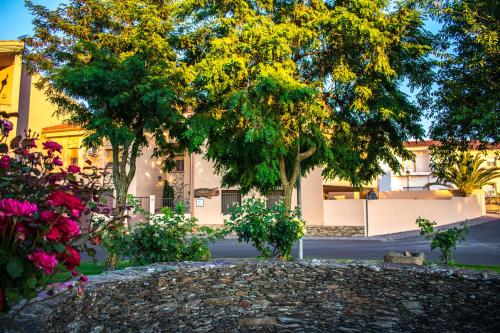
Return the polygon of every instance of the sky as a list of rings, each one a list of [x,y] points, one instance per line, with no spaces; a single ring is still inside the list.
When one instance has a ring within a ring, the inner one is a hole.
[[[24,5],[24,0],[0,0],[0,13],[1,17],[0,22],[0,40],[14,40],[24,35],[28,35],[33,32],[32,17]],[[35,3],[43,5],[53,9],[59,4],[66,1],[61,0],[34,0]],[[426,27],[430,31],[435,32],[439,29],[439,25],[434,22],[427,22]],[[422,124],[427,132],[431,122],[427,119],[422,119]],[[409,89],[404,89],[407,94],[411,96],[412,95]]]
[[[32,23],[32,17],[24,5],[24,0],[0,0],[0,13],[1,17],[0,22],[0,40],[14,40],[23,35],[31,34],[33,32]],[[35,0],[34,2],[48,7],[52,9],[62,2],[61,0]]]

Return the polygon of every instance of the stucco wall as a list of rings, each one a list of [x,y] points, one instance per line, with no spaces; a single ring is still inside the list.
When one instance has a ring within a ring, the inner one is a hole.
[[[324,210],[323,208],[324,216],[324,226],[364,226],[365,212],[365,199],[346,199],[344,200],[323,200]]]
[[[162,171],[161,160],[151,157],[154,149],[154,143],[151,141],[148,146],[142,149],[141,154],[137,159],[136,166],[137,167],[135,176],[129,188],[129,193],[139,197],[149,197],[150,195],[154,195],[158,198],[162,198],[163,188],[163,180],[162,176],[164,175]]]
[[[311,225],[323,225],[323,198],[321,168],[316,168],[310,172],[307,176],[302,178],[302,200],[303,218]],[[212,163],[206,160],[200,154],[193,154],[194,161],[193,184],[193,189],[204,188],[219,188],[222,192],[221,183],[221,176],[214,174],[214,168]],[[221,214],[221,194],[210,198],[203,198],[203,207],[196,207],[196,199],[192,209],[192,214],[199,219],[199,224],[222,224],[224,219],[229,216]],[[294,189],[292,197],[292,207],[296,206],[296,192]],[[242,197],[242,201],[246,198],[253,196],[260,196],[254,192]],[[235,188],[227,188],[233,190],[237,190],[236,186]]]
[[[480,194],[475,194],[469,197],[454,197],[449,200],[422,200],[400,199],[378,200],[370,200],[368,203],[368,235],[373,236],[415,230],[418,228],[415,222],[418,217],[426,218],[437,222],[438,226],[475,218],[485,215],[484,195]]]

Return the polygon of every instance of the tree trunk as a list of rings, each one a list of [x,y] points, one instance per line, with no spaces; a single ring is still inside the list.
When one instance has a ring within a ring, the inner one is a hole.
[[[112,166],[113,164],[113,182],[116,193],[116,203],[114,211],[114,216],[118,224],[119,223],[125,223],[125,209],[127,201],[128,189],[135,175],[136,169],[136,161],[139,151],[139,142],[137,139],[132,142],[128,142],[121,145],[111,140],[113,159]],[[131,226],[127,225],[129,231]],[[120,155],[120,147],[122,149]]]
[[[284,193],[284,204],[287,211],[291,210],[292,199],[293,189],[295,187],[291,186],[286,186],[288,187],[283,187]]]
[[[104,267],[106,271],[116,270],[117,266],[118,266],[119,258],[117,255],[113,254],[107,254],[105,261],[105,267]]]
[[[300,164],[304,159],[308,158],[313,155],[317,148],[313,147],[307,151],[301,154],[298,150],[296,156],[293,166],[293,169],[290,177],[288,178],[286,170],[285,160],[284,156],[280,156],[279,159],[280,177],[282,186],[284,193],[284,205],[288,211],[292,209],[292,198],[293,190],[297,182],[300,170]]]

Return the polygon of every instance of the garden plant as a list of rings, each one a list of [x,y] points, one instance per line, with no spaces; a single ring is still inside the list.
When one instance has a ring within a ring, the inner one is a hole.
[[[300,220],[298,210],[288,211],[285,204],[282,201],[276,204],[271,208],[267,208],[264,201],[256,198],[250,198],[244,201],[242,205],[238,205],[231,208],[229,220],[225,220],[225,226],[228,232],[236,232],[239,241],[250,242],[259,252],[262,258],[279,257],[284,260],[288,260],[292,259],[291,251],[293,244],[304,234],[304,221]]]
[[[445,230],[433,230],[436,223],[435,221],[430,221],[427,219],[419,218],[415,221],[421,230],[420,234],[425,236],[426,239],[431,241],[431,250],[438,248],[441,253],[441,259],[444,264],[449,265],[454,264],[454,252],[458,243],[465,241],[468,230],[467,224],[463,223],[460,228],[455,227]]]

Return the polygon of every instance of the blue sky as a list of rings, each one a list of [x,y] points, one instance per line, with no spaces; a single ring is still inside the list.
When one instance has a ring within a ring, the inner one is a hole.
[[[24,5],[24,0],[0,0],[0,11],[1,15],[0,26],[0,40],[14,40],[23,35],[30,34],[32,33],[32,22],[31,24],[32,17]],[[64,1],[56,0],[35,0],[35,3],[44,5],[50,8],[54,8]]]
[[[0,14],[2,14],[2,18],[0,21],[0,40],[14,40],[23,35],[27,35],[33,33],[32,20],[32,16],[25,7],[23,0],[0,0]],[[61,0],[35,0],[34,2],[48,7],[52,9],[56,7],[59,4],[65,2]],[[428,22],[426,25],[430,31],[435,32],[439,29],[439,25],[434,22]],[[422,122],[426,130],[427,130],[430,124],[429,120],[423,118]],[[411,95],[409,90],[405,89],[407,94]]]

